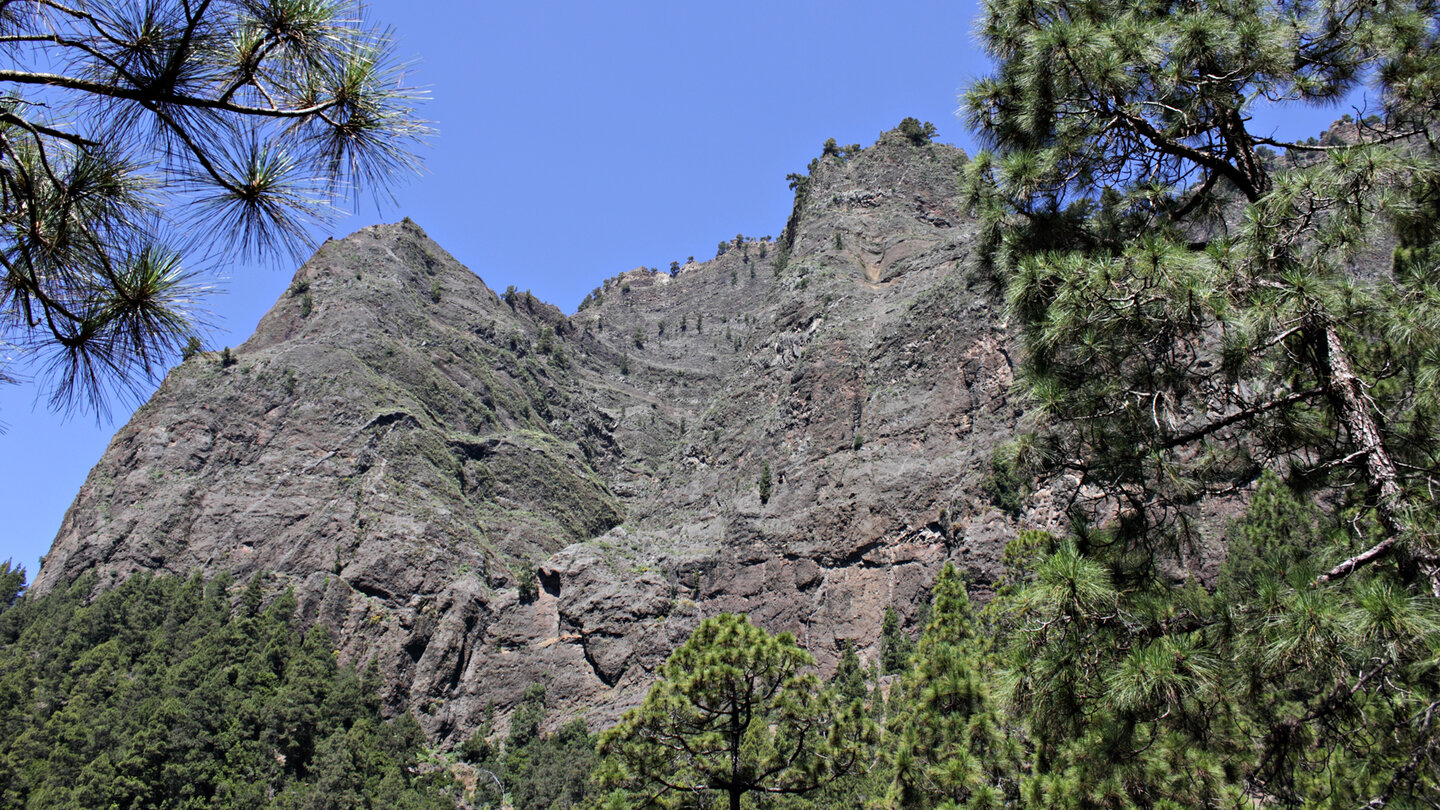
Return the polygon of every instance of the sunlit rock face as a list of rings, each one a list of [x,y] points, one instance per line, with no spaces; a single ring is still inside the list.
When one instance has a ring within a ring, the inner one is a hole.
[[[1052,512],[1043,499],[1019,520],[992,506],[982,487],[994,448],[1011,434],[1022,407],[1011,395],[1013,346],[990,282],[974,269],[975,223],[956,199],[961,151],[888,134],[858,154],[820,158],[782,238],[748,237],[712,261],[687,263],[672,275],[639,268],[603,281],[586,307],[571,317],[521,291],[498,295],[409,222],[369,228],[320,248],[243,346],[186,359],[116,437],[78,495],[33,588],[39,593],[94,569],[104,584],[138,571],[265,573],[272,588],[294,587],[306,618],[333,628],[342,657],[380,666],[392,709],[410,708],[437,739],[468,735],[492,700],[503,717],[530,682],[543,682],[566,710],[603,725],[640,699],[657,666],[705,615],[741,610],[772,631],[789,630],[829,669],[845,640],[874,656],[886,607],[912,622],[940,565],[949,558],[968,571],[982,597],[1018,524],[1045,525]]]

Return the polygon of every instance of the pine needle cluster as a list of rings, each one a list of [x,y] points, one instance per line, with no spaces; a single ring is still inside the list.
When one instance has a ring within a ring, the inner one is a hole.
[[[0,376],[36,372],[45,380],[53,408],[105,410],[107,396],[153,376],[203,325],[200,301],[206,290],[200,268],[281,248],[298,253],[310,244],[310,225],[331,220],[338,204],[364,190],[379,193],[418,166],[413,152],[428,131],[414,111],[421,94],[405,83],[406,64],[395,60],[391,33],[366,21],[362,5],[348,0],[222,0],[215,2],[96,0],[68,4],[40,0],[0,4],[0,311],[0,339],[10,344]]]

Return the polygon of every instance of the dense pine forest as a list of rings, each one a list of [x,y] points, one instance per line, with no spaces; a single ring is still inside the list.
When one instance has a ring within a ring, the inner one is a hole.
[[[262,581],[234,587],[230,580],[138,575],[96,595],[93,577],[39,599],[14,600],[22,581],[5,565],[0,617],[0,806],[18,808],[359,808],[453,808],[450,774],[425,764],[425,739],[411,715],[383,719],[374,676],[337,663],[331,636],[322,626],[302,631],[292,596],[282,595],[261,608]]]

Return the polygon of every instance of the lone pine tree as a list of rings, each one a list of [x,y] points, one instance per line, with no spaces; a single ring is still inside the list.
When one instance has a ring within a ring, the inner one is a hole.
[[[705,795],[724,797],[730,810],[739,810],[745,796],[799,796],[817,790],[850,772],[866,760],[875,730],[858,700],[843,706],[808,670],[814,659],[787,634],[773,636],[738,614],[722,614],[703,621],[687,642],[670,656],[643,702],[600,738],[602,784],[631,792],[631,806],[670,806],[664,802]]]

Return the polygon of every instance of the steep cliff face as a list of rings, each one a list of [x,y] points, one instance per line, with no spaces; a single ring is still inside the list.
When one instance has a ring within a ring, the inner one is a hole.
[[[970,272],[974,222],[956,203],[955,177],[964,155],[947,145],[914,145],[893,132],[859,153],[821,158],[802,189],[786,240],[741,239],[716,260],[688,264],[673,275],[638,269],[604,282],[585,309],[570,317],[522,292],[498,296],[409,222],[371,228],[321,247],[247,342],[229,355],[200,354],[181,364],[114,440],[73,504],[33,589],[39,593],[92,569],[105,581],[143,570],[268,573],[297,591],[306,617],[335,627],[345,656],[377,660],[391,685],[391,705],[411,707],[433,735],[455,737],[472,729],[492,699],[503,712],[533,680],[602,724],[639,699],[655,668],[705,614],[742,610],[773,630],[791,630],[829,667],[845,639],[873,655],[887,605],[912,618],[941,562],[953,558],[985,588],[1015,524],[981,494],[992,451],[1012,430],[1021,408],[1011,397],[1010,345],[993,293]]]

